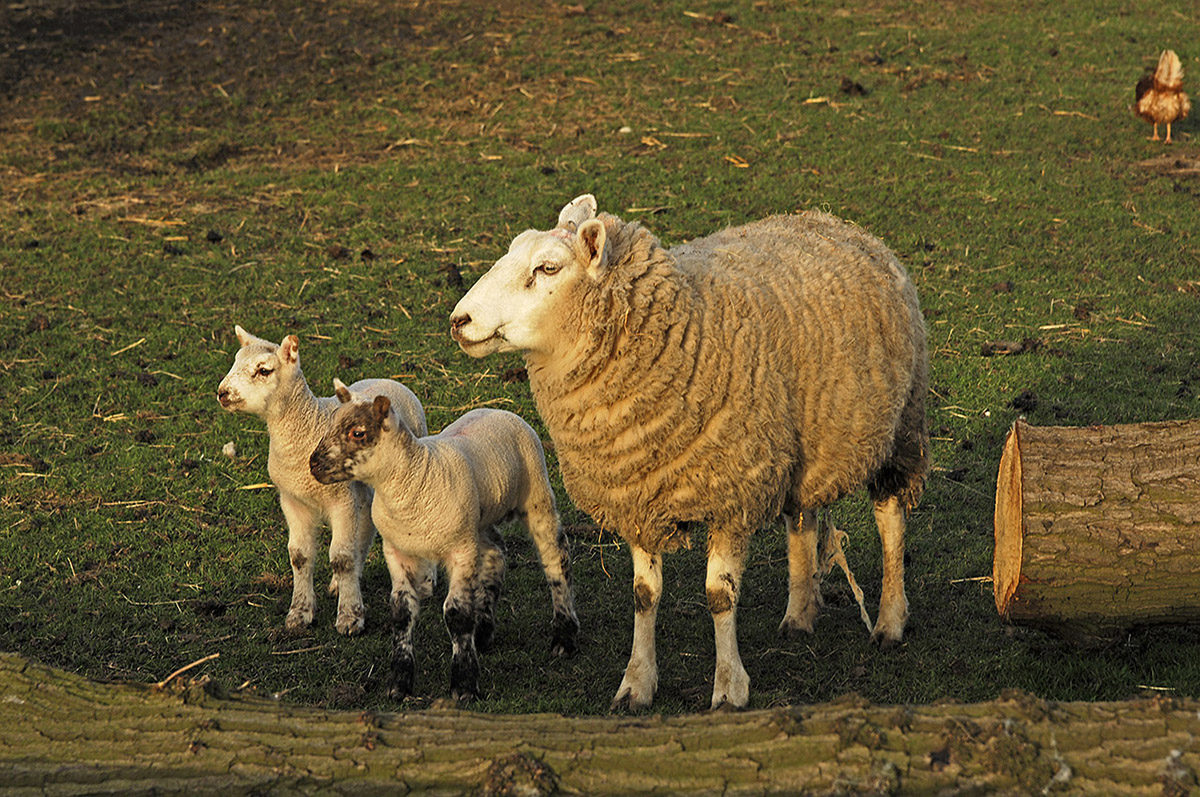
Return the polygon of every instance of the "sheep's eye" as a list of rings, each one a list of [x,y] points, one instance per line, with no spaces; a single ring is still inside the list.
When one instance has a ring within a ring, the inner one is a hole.
[[[273,373],[273,369],[265,367],[259,367],[256,372],[256,376],[261,378],[265,378],[269,376]]]
[[[547,275],[552,275],[557,273],[561,268],[560,264],[552,262],[544,262],[539,264],[535,271],[539,271]]]
[[[349,435],[353,440],[357,441],[361,441],[366,438],[366,433],[364,429],[360,428],[354,428],[350,430]]]

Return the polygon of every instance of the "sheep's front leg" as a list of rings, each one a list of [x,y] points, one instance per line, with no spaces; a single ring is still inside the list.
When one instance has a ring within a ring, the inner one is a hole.
[[[750,679],[740,659],[736,631],[736,613],[745,556],[745,540],[740,538],[730,539],[728,535],[710,532],[706,582],[706,594],[714,625],[716,660],[711,708],[716,709],[726,705],[736,708],[743,708],[748,704]]]
[[[280,492],[280,503],[288,528],[288,552],[293,575],[293,597],[285,623],[286,630],[293,632],[300,632],[308,628],[314,617],[316,598],[313,583],[313,561],[316,551],[316,535],[320,519],[315,511],[288,493]]]
[[[550,496],[550,500],[537,507],[531,507],[526,517],[527,526],[537,548],[540,560],[550,588],[553,613],[551,632],[551,651],[554,656],[570,655],[577,652],[579,625],[573,600],[572,573],[568,543]]]
[[[874,504],[874,512],[883,548],[883,577],[879,613],[871,639],[885,647],[898,643],[901,639],[908,615],[908,605],[904,585],[904,548],[905,514],[898,498],[892,497]]]
[[[432,563],[419,558],[407,556],[385,541],[384,546],[384,556],[390,572],[392,583],[390,602],[393,641],[388,692],[390,699],[401,699],[412,694],[415,678],[415,658],[413,642],[413,633],[421,599],[428,597],[432,593],[436,572]]]
[[[480,696],[479,679],[480,672],[475,637],[478,619],[477,591],[481,589],[478,578],[480,553],[473,545],[469,550],[464,550],[451,555],[446,563],[449,574],[448,593],[443,606],[444,621],[452,643],[452,658],[450,672],[451,697],[462,704]]]
[[[655,630],[657,609],[662,592],[661,554],[651,554],[638,546],[631,544],[634,573],[634,601],[635,607],[633,641],[631,655],[617,693],[612,702],[610,710],[616,710],[621,707],[638,708],[648,707],[652,702],[658,679],[655,644]]]
[[[799,525],[793,516],[785,514],[788,542],[789,594],[786,612],[778,630],[779,635],[793,639],[805,633],[811,633],[822,601],[820,591],[821,578],[817,561],[818,537],[817,514],[815,510],[807,510],[801,513]]]
[[[351,491],[351,501],[330,510],[331,542],[329,554],[333,580],[330,591],[338,595],[338,609],[335,627],[339,633],[349,635],[361,632],[365,624],[365,612],[360,588],[362,571],[367,548],[374,535],[374,528],[368,513],[361,511],[359,491]]]

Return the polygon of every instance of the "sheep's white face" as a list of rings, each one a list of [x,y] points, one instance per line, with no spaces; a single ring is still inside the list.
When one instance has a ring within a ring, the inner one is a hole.
[[[550,231],[528,230],[516,236],[509,249],[457,304],[451,316],[451,333],[465,353],[473,357],[508,351],[544,352],[556,344],[555,308],[570,286],[581,280],[596,278],[606,262],[604,226],[596,218],[595,198],[588,194],[577,198],[563,208],[559,218],[559,226]]]
[[[280,345],[253,336],[237,325],[235,329],[241,347],[235,357],[233,365],[218,387],[217,397],[222,407],[231,412],[246,412],[256,415],[264,414],[272,396],[284,377],[292,372],[298,365],[298,340],[289,334]]]

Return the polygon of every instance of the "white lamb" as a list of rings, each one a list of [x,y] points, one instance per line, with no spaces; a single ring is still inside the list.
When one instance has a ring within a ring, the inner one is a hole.
[[[252,413],[266,422],[269,436],[268,474],[279,491],[279,499],[288,527],[288,551],[293,574],[293,596],[285,625],[289,631],[301,631],[312,623],[316,600],[313,582],[313,561],[316,554],[317,533],[324,520],[330,524],[332,535],[329,553],[332,574],[328,592],[338,595],[337,631],[345,635],[362,631],[365,620],[360,584],[362,568],[376,532],[370,516],[372,490],[357,481],[335,485],[320,484],[310,475],[308,459],[311,451],[327,431],[338,401],[332,397],[318,398],[312,393],[300,368],[297,336],[289,335],[278,345],[254,336],[235,325],[240,348],[230,370],[218,387],[218,401],[227,411]],[[420,435],[427,431],[423,408],[414,394],[398,381],[368,378],[352,386],[363,395],[387,395],[406,425]]]
[[[585,194],[564,207],[555,230],[522,232],[506,253],[461,299],[451,317],[451,333],[467,354],[477,357],[500,351],[524,351],[532,394],[556,447],[565,485],[576,505],[629,542],[633,558],[635,610],[632,654],[613,705],[649,706],[657,686],[654,627],[662,586],[661,554],[690,544],[690,531],[697,522],[708,525],[706,590],[717,641],[712,706],[748,704],[749,680],[738,653],[735,616],[748,539],[754,531],[784,513],[789,537],[789,601],[780,631],[789,635],[811,630],[819,604],[816,509],[865,484],[873,501],[884,553],[883,586],[874,638],[886,644],[900,640],[907,616],[903,553],[904,517],[922,493],[927,466],[928,436],[924,411],[928,375],[925,330],[915,290],[899,261],[882,243],[852,225],[823,213],[777,216],[727,230],[667,250],[643,227],[597,211],[594,197]]]
[[[559,655],[575,651],[578,625],[573,602],[569,556],[548,477],[542,445],[533,429],[512,412],[479,408],[465,414],[436,435],[420,438],[399,422],[388,396],[365,397],[335,381],[336,395],[343,403],[333,416],[330,430],[311,454],[311,475],[326,485],[356,478],[375,488],[372,516],[387,550],[441,563],[450,576],[443,611],[453,650],[450,677],[452,696],[462,701],[479,695],[478,649],[487,647],[495,627],[494,608],[504,570],[502,542],[494,527],[510,516],[520,516],[536,546],[550,586],[553,607],[552,652]],[[392,613],[393,647],[389,693],[396,698],[412,693],[415,670],[412,636],[420,600],[430,592],[420,587],[426,575],[393,571]]]

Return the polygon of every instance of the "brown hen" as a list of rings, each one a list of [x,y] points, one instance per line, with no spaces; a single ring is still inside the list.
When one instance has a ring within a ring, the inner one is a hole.
[[[1159,140],[1158,127],[1160,123],[1167,125],[1165,143],[1171,143],[1171,124],[1187,116],[1191,108],[1190,100],[1182,90],[1183,70],[1180,60],[1174,51],[1168,49],[1162,52],[1155,71],[1142,77],[1136,84],[1134,112],[1140,117],[1154,125],[1154,133],[1151,140]]]

